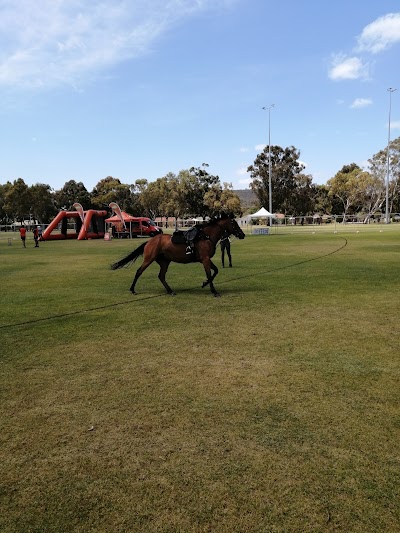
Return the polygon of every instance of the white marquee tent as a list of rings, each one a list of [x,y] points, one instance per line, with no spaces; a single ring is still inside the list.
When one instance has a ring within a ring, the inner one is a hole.
[[[263,206],[260,210],[253,214],[249,215],[250,218],[264,218],[275,217],[275,215],[268,212]]]

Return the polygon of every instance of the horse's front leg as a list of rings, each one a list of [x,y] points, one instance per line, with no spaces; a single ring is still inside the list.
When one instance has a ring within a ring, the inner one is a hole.
[[[220,296],[218,292],[216,290],[213,284],[213,281],[218,273],[218,269],[215,264],[211,261],[209,257],[208,257],[204,259],[203,259],[202,263],[206,273],[207,279],[207,281],[203,283],[202,287],[204,287],[208,284],[210,285],[210,289],[212,293],[215,297],[219,297]],[[213,272],[215,273],[211,274],[211,270],[215,271]]]
[[[219,271],[218,270],[217,266],[210,260],[210,269],[213,270],[213,273],[211,277],[211,282],[214,280]],[[207,280],[203,282],[202,287],[203,288],[209,284],[210,282],[208,279]]]

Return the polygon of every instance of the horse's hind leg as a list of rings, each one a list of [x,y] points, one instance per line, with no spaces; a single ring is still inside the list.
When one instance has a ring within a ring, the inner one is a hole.
[[[141,266],[136,272],[135,277],[131,285],[130,289],[129,289],[132,294],[137,294],[135,290],[135,286],[138,280],[144,269],[143,270]]]
[[[155,261],[160,265],[159,279],[165,288],[168,294],[172,295],[176,295],[176,294],[171,288],[166,281],[165,277],[170,263],[171,262],[164,258],[159,258]]]
[[[131,293],[136,295],[135,286],[139,278],[147,267],[154,261],[154,258],[148,257],[150,258],[145,258],[145,259],[142,264],[138,269],[136,272],[135,277],[130,288]]]

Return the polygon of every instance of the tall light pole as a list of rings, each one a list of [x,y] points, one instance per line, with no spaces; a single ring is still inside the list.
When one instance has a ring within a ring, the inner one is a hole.
[[[388,131],[388,135],[387,158],[387,165],[386,188],[386,224],[389,224],[389,220],[390,216],[389,211],[389,186],[390,164],[390,137],[391,115],[391,99],[392,93],[398,89],[392,88],[388,88],[389,94],[389,114]]]
[[[270,106],[261,108],[264,110],[268,110],[268,144],[269,148],[268,152],[269,156],[269,213],[272,214],[272,185],[271,164],[271,138],[270,134],[271,130],[270,125],[270,114],[271,108],[275,107],[275,104],[271,104]],[[272,225],[272,218],[270,217],[269,225]]]

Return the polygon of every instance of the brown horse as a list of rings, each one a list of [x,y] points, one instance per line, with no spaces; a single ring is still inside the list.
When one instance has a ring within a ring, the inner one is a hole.
[[[218,273],[218,269],[211,259],[215,253],[216,247],[224,232],[232,234],[241,240],[246,236],[233,218],[224,216],[206,223],[201,227],[200,238],[194,245],[194,254],[186,255],[186,243],[178,244],[174,244],[169,235],[161,234],[151,238],[150,240],[140,246],[124,258],[110,266],[113,271],[135,261],[140,256],[144,256],[143,262],[137,271],[129,291],[136,295],[135,286],[140,276],[149,265],[155,261],[160,265],[160,271],[158,277],[169,295],[175,295],[174,291],[170,288],[165,279],[166,273],[171,262],[184,263],[198,262],[202,263],[208,279],[201,285],[204,287],[209,284],[211,292],[215,297],[219,296],[218,292],[214,289],[213,281]]]

